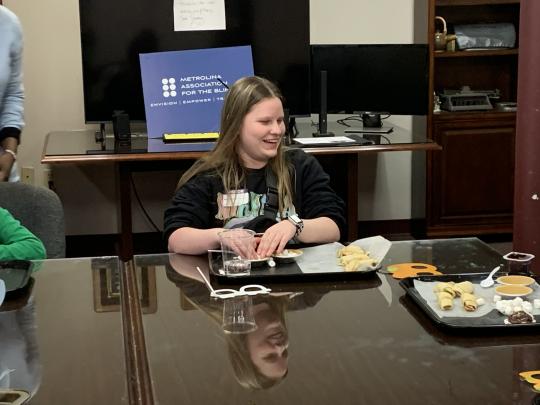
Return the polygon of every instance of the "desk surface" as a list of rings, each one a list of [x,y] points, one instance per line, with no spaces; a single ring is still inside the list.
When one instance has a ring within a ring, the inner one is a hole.
[[[147,147],[148,140],[146,136],[133,136],[130,146],[115,148],[114,138],[107,136],[104,142],[95,142],[95,131],[82,130],[84,131],[58,131],[47,134],[44,146],[41,162],[47,164],[70,163],[89,163],[170,160],[189,159],[197,159],[207,152],[159,152],[147,153]],[[306,152],[320,155],[329,154],[335,155],[340,154],[399,151],[430,150],[439,150],[440,146],[424,136],[416,137],[406,132],[397,130],[392,133],[384,135],[390,143],[383,143],[376,145],[305,148]]]
[[[127,382],[136,383],[136,373],[125,366],[125,351],[136,349],[141,357],[147,358],[156,404],[192,403],[323,404],[333,403],[346,404],[531,404],[540,399],[517,375],[519,371],[540,369],[540,337],[523,330],[513,334],[496,331],[485,333],[467,331],[450,333],[435,326],[406,295],[396,281],[382,273],[366,279],[338,282],[270,285],[275,291],[295,293],[274,298],[275,302],[255,301],[275,310],[261,313],[269,323],[286,325],[277,340],[287,334],[289,342],[285,378],[270,389],[248,390],[240,386],[234,374],[231,360],[239,358],[234,350],[228,353],[228,344],[235,344],[221,329],[222,304],[210,301],[204,284],[189,278],[197,265],[207,268],[206,257],[171,255],[135,256],[135,265],[123,268],[138,279],[145,345],[139,347],[129,340],[123,345],[122,322],[119,301],[119,264],[117,258],[88,258],[44,261],[33,275],[34,284],[25,304],[0,311],[0,373],[5,368],[16,370],[10,374],[9,385],[35,392],[32,404],[128,404]],[[488,271],[502,260],[499,254],[475,238],[446,240],[394,242],[383,264],[418,261],[436,264],[444,273]],[[282,373],[284,368],[270,356],[266,360]]]
[[[7,386],[35,393],[31,403],[46,405],[69,404],[128,404],[128,399],[119,291],[117,282],[119,278],[117,258],[48,260],[38,264],[33,275],[33,287],[26,296],[16,301],[5,301],[0,312],[0,374],[6,369],[13,369]],[[110,284],[105,283],[106,273],[112,276]]]
[[[155,267],[157,294],[157,310],[142,317],[150,369],[156,401],[161,404],[194,403],[247,404],[472,404],[530,404],[536,396],[526,383],[519,381],[518,371],[540,369],[540,336],[525,333],[510,335],[494,331],[489,334],[449,333],[439,329],[410,301],[396,281],[389,276],[380,274],[370,279],[342,282],[270,286],[277,290],[303,293],[283,298],[266,306],[276,309],[265,314],[267,323],[280,323],[279,308],[284,310],[284,332],[268,339],[277,339],[289,334],[287,376],[270,389],[251,391],[240,386],[233,370],[233,364],[245,364],[250,358],[242,355],[246,350],[221,330],[221,304],[209,300],[206,288],[200,283],[178,273],[190,274],[196,265],[206,267],[206,258],[185,256],[172,267],[168,262],[174,255],[135,257],[136,264]],[[435,264],[445,273],[488,271],[501,262],[501,256],[479,240],[473,239],[394,242],[384,264],[418,261]],[[267,362],[274,365],[274,372],[283,374],[283,363],[269,355]]]

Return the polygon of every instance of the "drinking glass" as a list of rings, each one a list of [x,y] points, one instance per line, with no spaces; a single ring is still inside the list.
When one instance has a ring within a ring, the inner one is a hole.
[[[223,316],[222,327],[225,333],[235,334],[248,333],[254,331],[257,327],[254,316],[252,298],[249,296],[239,296],[237,297],[229,298],[223,300]]]
[[[251,266],[251,262],[249,258],[254,256],[255,248],[255,240],[254,238],[255,232],[251,230],[241,229],[230,229],[220,232],[218,235],[220,239],[223,262],[223,269],[226,275],[231,277],[246,276],[250,274]]]

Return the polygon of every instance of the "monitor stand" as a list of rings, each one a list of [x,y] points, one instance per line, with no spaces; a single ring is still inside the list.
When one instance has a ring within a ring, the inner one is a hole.
[[[327,121],[327,71],[323,70],[320,73],[320,106],[319,115],[318,132],[311,134],[315,137],[330,137],[334,136],[334,133],[328,132],[327,127],[328,122]]]

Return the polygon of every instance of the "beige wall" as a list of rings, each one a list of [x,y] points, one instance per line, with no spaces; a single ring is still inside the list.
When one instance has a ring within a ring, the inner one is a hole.
[[[26,93],[26,124],[18,162],[23,166],[34,166],[36,183],[43,184],[43,167],[40,162],[45,134],[50,131],[89,128],[84,123],[78,4],[78,0],[49,0],[45,3],[37,1],[5,0],[4,4],[18,15],[23,25],[25,37],[24,69]],[[425,42],[420,37],[425,31],[425,0],[333,0],[311,0],[311,43],[402,43]],[[54,181],[65,207],[67,234],[86,234],[111,233],[116,230],[115,191],[112,166],[89,166],[81,168],[72,166],[53,169]],[[406,152],[374,155],[361,161],[363,173],[371,173],[370,182],[362,181],[359,199],[360,219],[399,219],[411,217],[411,154]],[[134,177],[145,205],[156,223],[161,226],[161,215],[176,182],[176,173],[142,173]],[[138,208],[134,207],[135,232],[152,230]],[[409,117],[394,118],[396,124],[409,129],[412,125]]]

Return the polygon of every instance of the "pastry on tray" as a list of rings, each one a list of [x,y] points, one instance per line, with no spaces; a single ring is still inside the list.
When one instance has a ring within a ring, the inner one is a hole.
[[[434,287],[433,289],[435,293],[445,292],[449,294],[454,298],[456,296],[456,292],[454,288],[455,283],[453,282],[437,282]]]
[[[461,299],[463,306],[466,311],[471,312],[476,310],[478,306],[477,301],[477,297],[472,294],[468,293],[462,293],[461,295]]]
[[[465,293],[469,294],[473,294],[474,292],[474,288],[473,284],[469,281],[463,281],[465,282],[455,283],[453,287],[455,292],[458,297],[462,296]]]
[[[453,308],[453,298],[454,298],[450,293],[443,291],[437,293],[437,300],[439,307],[443,310],[449,310]]]

